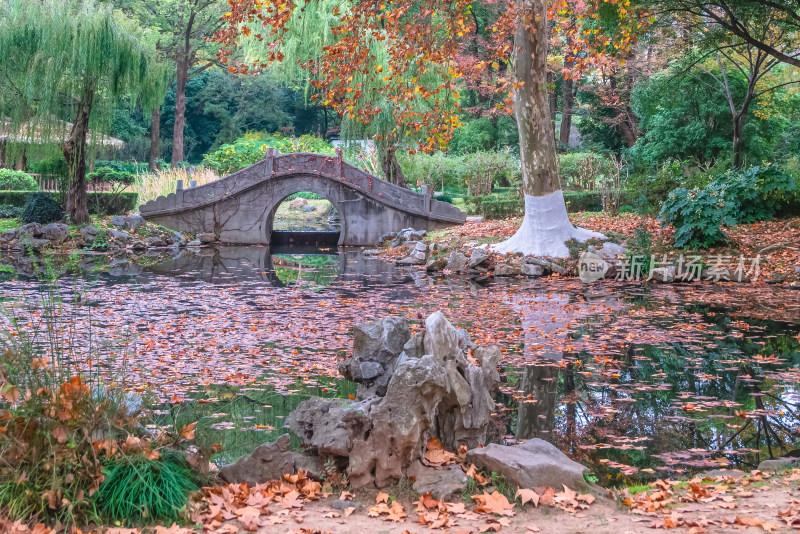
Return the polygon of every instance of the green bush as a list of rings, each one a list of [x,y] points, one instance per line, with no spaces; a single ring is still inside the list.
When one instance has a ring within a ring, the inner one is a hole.
[[[521,198],[507,195],[489,194],[491,195],[465,197],[464,201],[470,213],[482,216],[489,219],[494,219],[510,217],[521,215],[524,213],[524,204]]]
[[[659,217],[664,225],[671,224],[677,229],[674,238],[675,245],[679,247],[689,246],[705,248],[727,241],[727,236],[722,227],[771,219],[788,206],[798,202],[797,185],[795,179],[774,166],[751,167],[744,171],[732,170],[701,188],[678,188],[671,193],[664,204]]]
[[[592,191],[597,189],[602,179],[613,172],[614,166],[612,161],[600,154],[593,152],[575,152],[558,155],[559,173],[563,187],[579,191]]]
[[[125,171],[116,170],[110,167],[99,167],[94,172],[87,174],[87,180],[97,183],[105,182],[117,184],[130,185],[134,183],[135,174]]]
[[[28,223],[37,222],[43,224],[47,224],[61,220],[64,214],[63,209],[59,203],[54,200],[53,196],[47,193],[34,193],[28,197],[24,206],[22,213],[22,219],[24,223]]]
[[[35,179],[28,174],[22,171],[17,171],[9,169],[0,168],[0,190],[29,191],[38,191],[38,185]]]
[[[114,215],[123,214],[135,210],[138,206],[138,194],[133,192],[112,193],[110,192],[89,192],[87,195],[87,203],[90,214],[99,215]],[[34,195],[48,195],[55,200],[58,194],[56,193],[39,193],[24,191],[0,191],[0,205],[22,208],[25,206],[29,198]]]
[[[139,163],[111,160],[95,160],[95,169],[98,170],[103,167],[108,168],[114,171],[135,174],[138,172],[145,172],[148,168],[148,163],[144,162]]]
[[[646,212],[657,211],[673,190],[684,186],[684,167],[682,162],[666,162],[654,174],[638,173],[630,176],[626,187],[630,193],[636,196],[637,203],[640,207],[639,211]]]
[[[300,137],[285,137],[280,134],[270,134],[259,132],[246,134],[231,144],[222,145],[219,149],[212,153],[206,154],[203,159],[203,164],[215,170],[218,174],[223,175],[232,173],[254,164],[263,159],[268,148],[276,148],[283,154],[298,152],[308,152],[329,155],[334,155],[334,148],[323,139],[308,135],[304,135]]]
[[[524,215],[524,203],[521,198],[508,194],[491,194],[477,197],[465,197],[464,201],[470,213],[483,216],[487,218],[501,218]],[[602,211],[603,206],[601,193],[596,191],[564,191],[563,194],[568,212]],[[623,191],[622,196],[622,202],[628,201],[628,194]]]
[[[22,209],[19,207],[6,204],[0,206],[0,219],[5,219],[16,218],[20,217],[22,213]]]
[[[69,174],[69,167],[66,161],[63,157],[49,158],[51,159],[42,160],[31,163],[30,168],[31,172],[44,175],[54,175],[59,177],[66,178]]]
[[[150,460],[141,455],[127,456],[108,464],[105,469],[105,477],[98,491],[98,501],[101,513],[108,519],[125,524],[164,521],[168,523],[179,520],[188,502],[188,494],[198,489],[198,485],[186,461],[176,455],[163,454],[158,460]]]
[[[487,194],[499,187],[509,187],[515,190],[522,180],[520,161],[508,151],[484,151],[463,155],[447,155],[440,153],[430,155],[421,153],[413,154],[399,153],[398,158],[407,182],[411,184],[421,183],[429,185],[438,190],[448,190],[453,192],[466,191],[473,195]]]

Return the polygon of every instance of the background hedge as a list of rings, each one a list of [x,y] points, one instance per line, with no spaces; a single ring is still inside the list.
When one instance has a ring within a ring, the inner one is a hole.
[[[112,192],[89,192],[87,201],[89,212],[94,215],[121,215],[138,209],[138,194],[133,192],[114,193]],[[39,193],[27,191],[0,191],[0,205],[7,205],[21,208],[24,207],[29,197]],[[58,193],[49,193],[54,199],[58,200]]]
[[[488,218],[501,218],[524,215],[524,201],[520,198],[502,194],[492,194],[479,197],[466,197],[464,200],[470,212]],[[563,195],[566,203],[568,212],[595,211],[602,211],[602,199],[600,191],[564,191]],[[622,191],[621,205],[630,204],[629,193]]]

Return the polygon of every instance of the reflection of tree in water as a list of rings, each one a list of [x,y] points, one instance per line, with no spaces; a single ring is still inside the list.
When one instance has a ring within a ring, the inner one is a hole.
[[[800,360],[800,347],[793,331],[787,332],[787,325],[753,322],[754,330],[762,326],[780,334],[774,337],[763,331],[766,346],[750,340],[725,335],[733,319],[718,314],[706,320],[719,330],[708,329],[709,344],[673,343],[659,347],[624,342],[609,348],[609,357],[586,353],[541,354],[533,364],[507,372],[518,380],[514,394],[517,413],[510,425],[518,439],[545,438],[578,460],[588,465],[604,479],[614,481],[620,472],[642,478],[655,477],[683,470],[700,471],[730,465],[744,469],[755,467],[761,459],[778,457],[798,446],[798,395],[795,388],[800,374],[787,366]],[[522,313],[522,328],[533,331],[559,332],[557,324],[548,329]],[[526,347],[542,342],[534,336],[526,336]],[[777,361],[757,356],[773,353],[784,358]],[[569,335],[580,335],[573,327]]]
[[[273,264],[276,275],[285,285],[290,285],[306,287],[319,287],[331,285],[339,275],[340,261],[338,255],[299,255],[279,254],[272,257]]]

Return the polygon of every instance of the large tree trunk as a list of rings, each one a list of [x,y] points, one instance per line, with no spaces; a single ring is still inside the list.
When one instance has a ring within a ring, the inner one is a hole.
[[[561,143],[565,146],[569,144],[569,140],[572,122],[572,118],[574,103],[574,82],[571,78],[565,77],[563,82],[562,91],[562,117],[560,126],[559,139]]]
[[[158,170],[158,165],[156,160],[160,158],[160,125],[161,113],[159,108],[155,108],[151,110],[151,122],[150,145],[150,150],[148,162],[148,168],[152,171]]]
[[[520,228],[510,239],[495,246],[494,250],[502,253],[515,252],[552,257],[569,257],[569,251],[564,243],[571,239],[585,240],[594,237],[603,238],[601,234],[573,227],[569,220],[558,176],[555,141],[548,102],[546,57],[548,49],[547,0],[519,0],[520,17],[515,38],[515,58],[514,63],[516,82],[524,82],[517,89],[514,103],[520,139],[520,152],[525,200],[525,215]]]
[[[0,168],[6,168],[6,152],[7,144],[6,140],[2,140],[1,142],[0,140]]]
[[[90,117],[93,103],[94,91],[90,89],[85,94],[69,136],[61,147],[69,169],[69,184],[67,193],[66,210],[70,223],[75,224],[82,224],[90,221],[87,203],[86,160],[86,142]]]
[[[407,188],[407,186],[403,172],[396,157],[396,149],[392,146],[385,146],[378,144],[378,154],[385,180],[401,187]]]
[[[184,161],[184,138],[186,102],[186,86],[188,75],[189,62],[185,54],[181,54],[177,62],[176,85],[176,95],[174,115],[173,144],[171,162],[173,168],[177,166],[180,162]]]

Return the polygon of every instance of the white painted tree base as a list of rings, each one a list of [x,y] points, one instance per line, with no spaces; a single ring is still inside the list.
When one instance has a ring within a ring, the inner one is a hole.
[[[592,238],[606,239],[605,235],[586,229],[573,226],[568,217],[562,190],[543,196],[533,196],[525,195],[525,214],[521,225],[517,232],[508,240],[491,246],[491,250],[498,253],[521,253],[544,257],[559,258],[569,257],[569,251],[564,243],[571,239],[575,239],[582,242]]]

